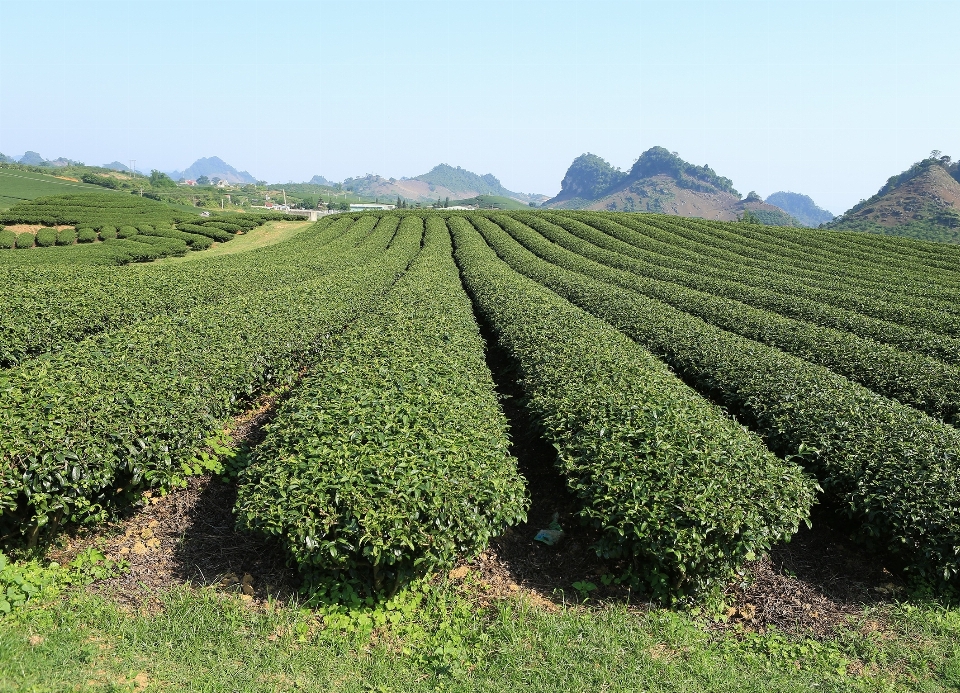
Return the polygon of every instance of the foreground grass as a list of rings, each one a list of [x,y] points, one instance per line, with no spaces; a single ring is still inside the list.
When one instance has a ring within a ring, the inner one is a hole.
[[[183,262],[189,262],[210,257],[240,253],[275,244],[291,238],[315,222],[305,221],[299,222],[281,221],[270,221],[248,232],[237,235],[226,243],[215,243],[209,248],[200,252],[192,252],[180,257],[170,257],[155,261],[153,264],[175,264]]]
[[[302,608],[287,604],[253,608],[234,596],[203,589],[179,587],[160,595],[144,609],[133,611],[77,588],[55,600],[22,609],[0,621],[0,691],[122,690],[245,691],[304,690],[333,691],[811,691],[935,691],[960,689],[960,611],[905,605],[886,607],[880,631],[853,627],[830,642],[803,641],[772,634],[711,634],[694,615],[670,611],[633,612],[622,607],[568,608],[549,612],[520,598],[478,607],[468,586],[447,584],[405,594],[382,609]]]

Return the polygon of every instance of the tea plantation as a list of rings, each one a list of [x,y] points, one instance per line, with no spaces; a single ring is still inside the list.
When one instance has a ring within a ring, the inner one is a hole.
[[[203,217],[198,213],[141,197],[119,193],[72,193],[27,200],[0,212],[0,265],[116,265],[153,260],[207,249],[215,242],[228,242],[237,233],[246,232],[270,220],[289,220],[286,215],[274,213],[252,214],[234,214]],[[40,248],[46,251],[14,255],[2,251]],[[7,228],[25,224],[29,229],[17,233]]]
[[[624,578],[643,599],[669,605],[700,597],[728,583],[744,565],[794,535],[819,503],[818,521],[834,523],[907,580],[919,581],[938,593],[956,593],[960,569],[960,248],[886,237],[639,214],[587,212],[389,212],[331,215],[287,241],[247,252],[173,265],[121,265],[135,242],[166,253],[227,241],[259,220],[190,218],[117,195],[84,195],[18,204],[2,221],[91,229],[110,252],[92,259],[45,237],[41,248],[0,250],[6,309],[0,315],[0,535],[8,552],[44,547],[66,529],[113,519],[145,490],[168,492],[209,471],[233,479],[237,527],[278,542],[302,574],[377,602],[398,599],[406,586],[478,556],[490,541],[526,519],[532,495],[511,441],[531,436],[555,452],[554,467],[577,502],[579,519],[594,531],[596,555],[624,567]],[[218,456],[236,418],[261,406],[267,397],[276,407],[243,459]],[[511,432],[489,359],[493,347],[509,362],[510,387],[532,430]]]
[[[951,247],[867,236],[627,214],[496,212],[469,215],[393,214],[330,217],[291,241],[257,251],[174,267],[98,267],[37,261],[58,249],[11,250],[2,270],[11,292],[0,325],[0,455],[0,530],[29,543],[63,524],[105,519],[131,491],[176,486],[208,441],[261,396],[283,386],[291,391],[239,481],[238,516],[244,526],[278,536],[301,565],[347,571],[379,589],[480,551],[488,538],[523,517],[527,501],[486,365],[476,319],[487,325],[513,361],[537,434],[557,449],[557,467],[582,504],[581,517],[602,532],[596,550],[603,556],[629,559],[648,592],[662,599],[701,590],[796,531],[818,501],[853,523],[862,540],[894,555],[903,570],[953,584],[960,569],[960,436],[954,426],[960,413],[960,252]],[[68,223],[100,232],[135,228],[130,241],[183,245],[223,239],[257,221],[189,219],[131,197],[87,195],[36,200],[10,209],[4,222]]]

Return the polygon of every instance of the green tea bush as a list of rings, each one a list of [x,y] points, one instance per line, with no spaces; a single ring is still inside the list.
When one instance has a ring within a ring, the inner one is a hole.
[[[219,228],[230,233],[236,233],[245,229],[243,227],[237,224],[215,221],[208,221],[201,224],[205,227]]]
[[[16,241],[16,234],[10,231],[3,229],[5,230],[0,230],[0,249],[11,249],[15,247]]]
[[[672,282],[714,295],[735,300],[757,308],[818,325],[832,328],[942,360],[960,366],[960,339],[915,327],[896,324],[791,294],[783,294],[744,283],[746,271],[734,272],[727,270],[720,276],[704,276],[709,262],[704,258],[673,257],[662,242],[655,242],[632,227],[642,227],[635,215],[583,215],[577,213],[570,217],[551,214],[544,216],[568,231],[597,246],[623,255],[632,260],[631,271],[653,278]],[[589,220],[589,226],[577,220],[584,216]],[[638,215],[645,218],[658,215]],[[680,253],[680,249],[674,247],[674,253]]]
[[[38,230],[36,236],[36,245],[40,247],[51,247],[56,244],[57,234],[56,229],[48,228],[43,228]]]
[[[222,432],[225,421],[264,394],[289,385],[324,353],[324,343],[372,307],[420,248],[420,235],[399,235],[388,248],[395,223],[359,247],[329,244],[322,259],[315,259],[317,246],[308,242],[296,246],[306,261],[328,268],[326,274],[291,283],[281,269],[296,258],[290,248],[279,254],[277,284],[228,296],[213,310],[202,304],[192,310],[168,312],[100,334],[39,359],[27,359],[14,368],[0,370],[0,386],[4,404],[0,412],[0,537],[35,537],[40,528],[53,523],[103,519],[119,492],[145,485],[168,488],[179,483],[196,468],[194,460],[207,445],[205,440]],[[260,279],[258,259],[242,258],[254,280]],[[101,245],[108,248],[143,245],[118,239]],[[138,238],[168,243],[170,239],[143,236]],[[72,249],[73,253],[100,245]]]
[[[77,231],[77,243],[90,243],[97,240],[97,232],[93,229],[88,227],[86,228],[82,228]]]
[[[691,385],[723,405],[761,435],[772,452],[799,461],[816,476],[830,505],[853,521],[865,543],[892,553],[907,570],[929,578],[955,581],[960,565],[960,431],[908,407],[883,397],[835,373],[762,344],[727,332],[666,304],[541,260],[488,220],[479,221],[482,231],[499,255],[519,271],[608,322],[659,356]]]
[[[237,504],[238,519],[246,528],[281,537],[301,567],[361,581],[369,593],[392,590],[418,574],[452,567],[457,557],[476,555],[507,526],[523,520],[528,502],[515,460],[508,453],[507,427],[485,359],[482,339],[450,253],[450,239],[442,218],[429,218],[423,248],[406,273],[378,305],[351,328],[324,367],[306,378],[270,425],[266,439],[255,450],[251,465],[241,473]],[[424,220],[410,216],[402,220],[399,234],[421,233]]]
[[[645,275],[646,266],[627,256],[600,248],[537,216],[527,215],[512,216],[498,215],[493,219],[517,240],[540,257],[556,265],[622,286],[673,306],[718,327],[773,346],[811,362],[822,365],[871,389],[953,424],[960,423],[960,369],[929,357],[905,352],[887,345],[844,332],[799,321],[722,297],[718,297],[671,282],[662,281]]]
[[[88,265],[95,260],[100,266],[135,262],[134,254],[145,251],[157,258],[156,248],[128,240],[110,240],[105,243],[48,250],[39,254],[47,258],[42,265],[0,266],[6,282],[22,288],[4,298],[8,310],[0,311],[0,368],[8,368],[29,357],[62,350],[86,337],[165,314],[179,314],[201,306],[212,306],[227,297],[312,280],[328,272],[327,252],[339,258],[335,248],[352,247],[368,236],[376,221],[372,218],[356,224],[348,218],[327,223],[324,219],[315,233],[306,233],[258,253],[256,257],[243,254],[218,258],[212,266],[187,264],[160,268],[138,268],[142,271]],[[385,221],[376,236],[393,233]],[[48,299],[54,294],[59,297],[55,303]]]
[[[223,242],[229,241],[233,238],[233,234],[213,226],[182,223],[178,225],[178,229],[182,231],[197,234],[208,236],[216,241]]]
[[[132,226],[121,226],[117,232],[117,238],[123,239],[127,239],[131,238],[137,234],[137,229]]]
[[[147,245],[157,249],[161,253],[163,257],[172,256],[182,256],[188,251],[188,245],[183,239],[149,235],[137,235],[130,239],[138,243]]]
[[[7,210],[0,211],[0,223],[37,223],[47,226],[69,224],[94,228],[106,224],[114,226],[143,223],[151,225],[162,223],[168,224],[186,219],[199,219],[198,215],[189,212],[177,210],[163,203],[131,195],[105,192],[101,194],[80,193],[43,197],[19,203]]]
[[[30,232],[24,232],[16,235],[15,247],[19,249],[34,248],[35,239],[35,235]]]
[[[99,238],[103,241],[115,239],[118,237],[117,233],[117,229],[109,225],[105,225],[100,229],[99,234]]]
[[[499,259],[465,218],[450,218],[462,277],[477,307],[519,366],[525,404],[544,437],[558,450],[557,466],[582,504],[581,516],[602,533],[596,550],[605,557],[628,559],[655,597],[667,600],[727,579],[742,562],[792,535],[807,517],[814,498],[814,487],[796,464],[777,459],[762,442],[684,384],[657,359],[615,329],[510,268]],[[472,217],[476,223],[493,226],[489,220]]]
[[[58,231],[57,234],[56,245],[61,246],[73,245],[76,240],[76,233],[74,229],[66,228]]]
[[[154,229],[148,226],[141,227],[140,236],[153,236],[177,239],[185,242],[192,250],[197,251],[209,248],[214,242],[212,238],[198,234],[187,233],[170,228],[160,228]]]

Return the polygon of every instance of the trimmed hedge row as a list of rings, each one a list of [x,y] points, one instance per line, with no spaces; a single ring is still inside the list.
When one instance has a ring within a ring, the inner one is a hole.
[[[182,256],[189,250],[186,242],[180,239],[149,235],[139,235],[139,234],[129,239],[135,242],[148,245],[158,249],[163,252],[165,257],[174,256]]]
[[[124,223],[166,224],[199,217],[194,214],[179,211],[163,203],[132,195],[116,194],[81,193],[42,197],[19,203],[7,210],[0,211],[0,223],[13,224],[39,224],[50,226],[65,224],[96,227],[106,224],[117,226]]]
[[[760,288],[793,292],[798,286],[811,298],[883,319],[909,312],[911,320],[941,322],[940,312],[956,313],[953,299],[960,298],[958,291],[931,282],[932,270],[921,265],[901,261],[885,264],[883,256],[874,256],[871,262],[864,258],[852,258],[802,247],[793,255],[787,243],[765,247],[773,239],[765,239],[763,251],[754,248],[749,237],[757,233],[747,230],[734,232],[726,228],[718,230],[701,220],[671,221],[663,218],[649,219],[617,215],[616,220],[646,237],[646,249],[690,260],[712,276],[722,277],[731,271],[743,276],[744,281]],[[590,213],[575,215],[589,224]],[[696,246],[696,252],[683,247]],[[722,247],[710,247],[710,242]]]
[[[16,235],[15,248],[22,249],[33,248],[35,241],[35,234],[28,232],[24,232]]]
[[[826,277],[840,287],[879,294],[903,295],[938,299],[942,303],[944,288],[931,282],[929,268],[915,263],[904,263],[900,257],[892,263],[884,254],[876,252],[868,262],[863,258],[851,258],[835,251],[842,250],[839,235],[832,235],[814,248],[798,245],[777,237],[778,229],[768,227],[759,232],[744,224],[714,224],[704,220],[648,215],[615,214],[608,217],[647,237],[651,241],[661,241],[671,248],[673,257],[685,257],[699,263],[704,261],[703,256],[720,258],[742,265],[737,272],[754,271],[751,267],[763,268],[807,281],[814,277],[819,281]],[[575,217],[588,223],[600,215],[576,212]],[[814,233],[809,228],[803,234]]]
[[[673,283],[658,280],[631,273],[631,259],[597,247],[543,219],[524,218],[528,226],[509,216],[499,215],[491,218],[515,239],[542,259],[565,268],[636,291],[700,318],[711,324],[734,333],[778,348],[808,361],[822,365],[883,395],[893,398],[952,424],[960,424],[960,370],[932,358],[906,352],[844,332],[791,319],[725,298],[714,296]]]
[[[241,527],[280,537],[303,569],[318,569],[362,581],[371,593],[394,591],[413,576],[450,567],[459,556],[475,556],[507,526],[524,520],[528,503],[515,459],[508,453],[507,427],[484,356],[484,345],[450,253],[450,239],[442,218],[427,218],[424,246],[406,273],[375,309],[349,329],[322,368],[307,377],[281,408],[264,441],[256,447],[251,465],[241,474],[236,509]],[[402,234],[423,228],[423,219],[407,215],[400,224]]]
[[[5,249],[12,249],[15,247],[16,239],[16,234],[7,230],[0,230],[0,248]]]
[[[923,330],[887,322],[795,296],[787,296],[774,292],[761,290],[736,281],[736,275],[724,280],[701,276],[694,269],[682,270],[673,268],[670,258],[645,251],[627,241],[635,240],[637,232],[603,217],[591,217],[590,226],[570,217],[553,217],[559,226],[573,234],[599,247],[620,254],[630,261],[630,271],[648,277],[672,282],[714,295],[728,298],[768,311],[825,327],[829,327],[942,360],[954,365],[960,365],[960,339]]]
[[[124,239],[129,239],[136,235],[137,235],[138,231],[135,227],[127,225],[119,227],[117,231],[117,238]]]
[[[261,393],[292,382],[304,368],[322,356],[324,342],[365,311],[419,250],[420,235],[405,234],[385,253],[378,253],[373,267],[362,266],[371,253],[348,251],[343,259],[350,269],[270,291],[253,291],[229,297],[214,312],[204,305],[183,315],[160,316],[65,347],[63,351],[0,373],[0,533],[0,537],[23,533],[32,539],[45,523],[102,518],[117,494],[140,485],[167,487],[179,483],[188,469],[182,468],[203,448],[205,439],[221,430],[224,421]]]
[[[100,229],[98,234],[101,241],[104,241],[116,239],[118,236],[118,232],[114,227],[110,226],[105,226]]]
[[[807,255],[822,255],[825,245],[833,254],[842,254],[856,263],[867,265],[876,265],[878,261],[890,266],[912,268],[918,260],[930,274],[944,276],[940,271],[955,274],[960,270],[960,264],[957,249],[953,244],[915,241],[914,249],[921,247],[925,249],[924,257],[905,254],[904,238],[900,237],[886,244],[877,244],[866,252],[857,242],[858,237],[870,235],[862,233],[815,229],[804,229],[799,233],[788,236],[783,234],[784,229],[772,229],[769,236],[747,228],[746,232],[754,236],[758,241],[797,248]],[[717,223],[703,220],[702,224],[713,229],[719,228]]]
[[[97,232],[91,228],[81,228],[76,233],[77,243],[90,243],[97,240]]]
[[[773,452],[803,461],[804,466],[816,475],[832,506],[855,522],[864,541],[895,554],[907,570],[953,582],[960,568],[960,432],[911,408],[882,397],[826,369],[707,324],[700,319],[636,293],[553,265],[535,256],[489,220],[477,220],[485,237],[511,266],[601,318],[653,351],[694,387],[724,405],[760,434]]]
[[[153,229],[150,227],[141,227],[139,236],[153,236],[169,238],[180,240],[184,242],[189,246],[191,250],[198,251],[207,249],[214,243],[213,239],[204,235],[188,233],[169,228],[161,228]],[[148,231],[143,229],[150,229]]]
[[[191,223],[182,223],[178,225],[178,230],[182,231],[206,236],[218,242],[227,242],[233,238],[234,234],[228,232],[208,225],[199,225]]]
[[[597,548],[602,556],[628,558],[656,596],[663,599],[697,590],[727,578],[741,562],[778,541],[788,539],[807,518],[815,491],[797,465],[777,459],[759,440],[681,382],[661,362],[624,335],[500,262],[466,220],[456,216],[449,220],[464,281],[478,308],[519,366],[526,405],[545,438],[557,448],[559,468],[583,504],[581,515],[603,533]],[[474,218],[476,223],[494,225],[486,219]]]
[[[217,228],[230,233],[234,234],[243,230],[245,228],[237,224],[233,224],[224,222],[212,221],[208,221],[201,224],[205,227]]]
[[[810,286],[807,281],[780,274],[761,276],[733,263],[718,266],[704,258],[697,262],[669,257],[670,249],[661,241],[643,237],[642,233],[634,229],[635,238],[645,249],[657,254],[666,265],[683,271],[696,273],[704,278],[723,281],[733,276],[737,282],[768,293],[779,295],[787,300],[800,299],[916,329],[922,329],[954,337],[960,334],[960,315],[947,312],[939,308],[926,307],[930,300],[890,295],[885,299],[876,299],[876,292],[859,293],[852,286],[840,291]],[[561,215],[552,214],[547,217],[562,226]],[[631,223],[638,224],[635,218]]]
[[[232,295],[310,280],[339,267],[340,255],[370,236],[363,252],[378,253],[385,249],[397,226],[387,221],[371,236],[377,220],[374,216],[355,223],[349,216],[318,227],[315,233],[304,233],[288,241],[251,253],[205,259],[203,263],[190,263],[159,268],[150,266],[122,268],[50,265],[49,258],[57,254],[56,250],[44,250],[45,266],[0,267],[0,280],[22,288],[5,299],[9,311],[0,311],[0,367],[9,367],[32,355],[58,351],[85,337],[164,314],[178,314],[198,306],[214,304]],[[146,252],[148,260],[162,255],[156,247],[131,241],[113,240],[92,247],[64,249],[64,254],[73,262],[81,251],[97,252],[115,264],[118,258],[130,262]],[[48,299],[51,295],[59,296],[54,304]]]

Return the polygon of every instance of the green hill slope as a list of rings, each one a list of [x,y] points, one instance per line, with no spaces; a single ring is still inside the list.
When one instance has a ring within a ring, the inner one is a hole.
[[[24,201],[51,195],[87,193],[104,193],[104,188],[99,186],[86,184],[77,180],[70,180],[50,175],[15,169],[4,168],[0,170],[0,209],[7,208]]]
[[[960,243],[960,163],[952,163],[949,157],[932,156],[918,162],[902,173],[892,177],[874,196],[857,204],[827,227],[837,230],[858,231],[941,242]]]
[[[766,203],[778,207],[800,222],[803,226],[814,227],[831,221],[835,218],[832,213],[819,207],[809,196],[797,193],[780,191],[772,194],[765,199]]]
[[[577,157],[566,172],[558,195],[542,204],[545,208],[578,209],[658,213],[715,220],[734,221],[745,218],[764,224],[794,226],[800,224],[779,208],[766,203],[754,192],[744,199],[734,187],[731,180],[718,174],[707,165],[699,166],[690,163],[662,147],[652,147],[640,156],[628,173],[620,171],[598,156],[589,153]]]

